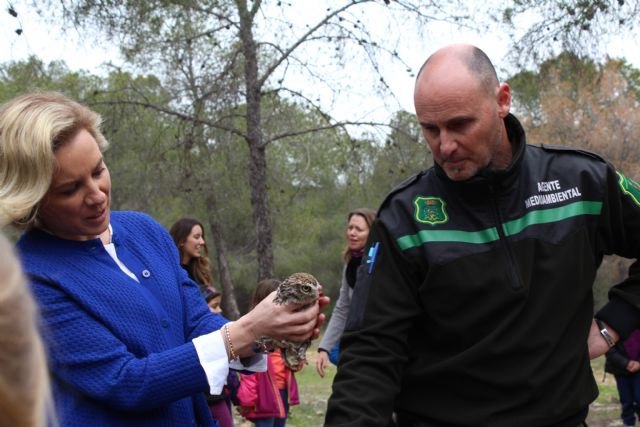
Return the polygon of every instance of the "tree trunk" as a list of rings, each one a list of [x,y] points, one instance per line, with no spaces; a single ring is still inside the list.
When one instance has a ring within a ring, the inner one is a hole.
[[[257,47],[252,33],[253,19],[259,6],[259,1],[254,2],[252,10],[247,10],[246,1],[238,0],[237,4],[240,21],[240,36],[242,43],[242,50],[245,58],[244,71],[246,91],[245,95],[247,107],[246,119],[247,131],[246,141],[249,147],[249,181],[251,188],[251,202],[256,234],[256,250],[258,265],[258,280],[273,277],[275,272],[272,244],[272,224],[267,189],[267,168],[265,147],[263,141],[261,114],[261,84],[258,78],[258,68]]]
[[[256,144],[250,144],[250,167],[251,201],[253,209],[253,217],[256,230],[256,247],[258,266],[258,280],[274,277],[275,271],[272,244],[272,238],[273,232],[271,218],[271,213],[268,201],[266,163],[266,155],[264,147],[256,147]]]
[[[240,313],[235,295],[235,291],[227,259],[227,255],[226,245],[222,231],[222,226],[219,220],[218,210],[215,196],[210,189],[206,198],[206,204],[209,214],[208,218],[213,240],[214,247],[222,295],[221,305],[224,316],[231,320],[235,320],[240,317]]]

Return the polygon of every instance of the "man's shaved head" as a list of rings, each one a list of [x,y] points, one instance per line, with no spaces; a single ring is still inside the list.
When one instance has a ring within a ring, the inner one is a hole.
[[[484,51],[475,46],[466,44],[453,44],[440,49],[431,55],[420,68],[417,78],[418,81],[422,74],[432,65],[444,59],[450,64],[456,62],[463,66],[473,75],[479,80],[483,88],[490,92],[494,91],[499,83],[496,71],[491,61]]]

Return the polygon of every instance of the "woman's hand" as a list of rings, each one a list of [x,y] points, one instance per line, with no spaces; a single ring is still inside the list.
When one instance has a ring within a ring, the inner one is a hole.
[[[318,291],[319,299],[318,297],[319,314],[318,312],[317,322],[312,335],[312,339],[317,339],[320,335],[321,327],[325,320],[326,316],[321,311],[330,303],[330,297],[324,296],[322,287],[320,284]]]
[[[268,336],[280,340],[284,340],[298,342],[304,341],[312,337],[314,329],[318,323],[319,309],[319,303],[313,304],[305,308],[299,304],[278,304],[273,301],[277,293],[275,291],[263,300],[250,312],[246,316],[251,322],[253,331],[256,338],[263,336]]]
[[[255,340],[266,335],[276,339],[297,342],[302,342],[309,339],[314,339],[319,336],[321,327],[325,319],[325,315],[319,311],[329,303],[329,298],[322,295],[321,289],[316,303],[304,308],[299,304],[278,304],[274,302],[276,291],[273,292],[263,300],[251,311],[236,321],[230,324],[228,328],[234,348],[239,355],[246,356],[251,354],[251,348]]]
[[[316,361],[316,369],[318,373],[321,377],[325,377],[325,371],[329,364],[328,353],[324,350],[319,350],[318,353]]]

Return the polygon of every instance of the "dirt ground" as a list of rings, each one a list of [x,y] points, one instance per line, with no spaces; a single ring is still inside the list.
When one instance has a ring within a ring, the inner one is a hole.
[[[599,404],[595,403],[591,405],[589,415],[587,419],[587,423],[589,427],[622,427],[623,424],[619,417],[619,413],[620,409],[619,404]]]

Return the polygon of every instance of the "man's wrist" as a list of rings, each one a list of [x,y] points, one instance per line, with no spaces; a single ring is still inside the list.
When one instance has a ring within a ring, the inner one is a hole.
[[[616,342],[616,338],[614,335],[604,322],[597,318],[594,318],[595,321],[601,336],[607,343],[610,348],[614,346]]]
[[[318,353],[323,352],[327,353],[328,355],[329,353],[329,351],[323,348],[318,348]]]

